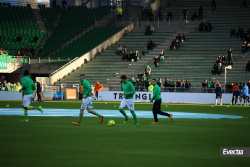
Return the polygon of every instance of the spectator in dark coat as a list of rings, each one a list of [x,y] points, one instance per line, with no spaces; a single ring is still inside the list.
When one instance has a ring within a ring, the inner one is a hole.
[[[187,8],[185,6],[183,10],[184,19],[186,19],[187,12]]]
[[[250,60],[246,65],[246,72],[247,70],[250,71]]]
[[[35,52],[32,46],[30,46],[30,54],[32,54],[33,58],[35,56]]]
[[[39,38],[38,38],[36,34],[35,37],[33,39],[34,43],[38,43],[37,42]]]
[[[161,21],[162,12],[161,7],[158,9],[158,13],[159,21]]]
[[[202,20],[203,12],[203,5],[201,5],[198,11],[199,16],[198,20]]]
[[[204,24],[202,20],[201,23],[199,25],[199,31],[202,32],[204,27]]]
[[[192,16],[192,21],[196,20],[198,18],[198,14],[197,10],[195,10]]]
[[[215,0],[212,0],[212,5],[211,3],[212,7],[212,13],[214,9],[215,11],[216,9],[216,4]]]
[[[235,29],[230,29],[230,36],[232,39],[233,35],[235,39]]]
[[[232,55],[233,51],[234,50],[230,49],[228,51],[228,59],[227,57],[228,64],[232,65],[233,67],[233,59]]]
[[[168,15],[167,19],[169,22],[169,18],[171,22],[173,15],[171,11],[170,10],[168,14],[167,17]]]
[[[240,26],[238,29],[238,33],[237,31],[236,35],[237,39],[239,35],[241,37],[243,33],[243,30]]]
[[[22,39],[21,35],[19,35],[16,40],[16,41],[20,43],[22,40]]]
[[[188,92],[190,87],[191,87],[191,83],[187,80],[189,79],[186,79],[185,85],[185,89],[187,93]]]
[[[40,53],[38,54],[44,54],[44,50],[42,46],[40,47],[38,52]]]
[[[241,8],[245,5],[247,9],[247,5],[246,0],[243,0],[243,3],[241,7],[239,8]]]
[[[144,10],[144,6],[142,6],[141,8],[141,12],[142,22],[143,20]]]

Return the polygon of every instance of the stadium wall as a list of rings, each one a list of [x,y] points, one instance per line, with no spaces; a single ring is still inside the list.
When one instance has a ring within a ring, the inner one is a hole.
[[[22,93],[21,93],[17,91],[0,91],[0,100],[22,100]]]
[[[215,97],[216,97],[215,93],[178,93],[161,92],[162,102],[175,103],[193,103],[210,104],[214,104],[215,102]],[[121,91],[100,91],[98,94],[98,100],[109,101],[121,101],[123,97],[123,92]],[[134,95],[134,100],[140,102],[149,102],[153,96],[153,92],[136,92],[135,97]],[[227,104],[231,103],[232,98],[232,94],[223,94],[223,104]],[[219,103],[219,98],[218,100],[218,105]]]
[[[93,57],[99,52],[106,49],[107,48],[112,44],[113,44],[121,38],[122,38],[124,34],[132,31],[134,26],[134,25],[132,22],[131,24],[124,28],[120,31],[102,43],[100,44],[89,52],[85,54],[77,59],[76,59],[70,63],[68,65],[64,66],[53,73],[51,74],[50,79],[50,84],[53,85],[58,79],[62,78],[70,72],[80,66],[84,63],[84,59],[87,59],[87,61],[90,61],[91,58],[95,58]]]

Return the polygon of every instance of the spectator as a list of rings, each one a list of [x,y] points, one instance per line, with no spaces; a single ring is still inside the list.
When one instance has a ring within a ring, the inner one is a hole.
[[[223,67],[221,63],[219,63],[218,66],[218,74],[221,74],[223,71]]]
[[[28,56],[30,56],[30,50],[28,46],[27,46],[25,50],[25,54]]]
[[[199,30],[201,33],[204,29],[204,24],[202,20],[201,23],[199,25]]]
[[[37,42],[39,38],[38,38],[36,34],[35,37],[33,39],[34,43],[38,43]]]
[[[146,81],[147,77],[145,73],[144,73],[142,77],[143,80]]]
[[[216,64],[217,63],[218,64],[222,62],[222,57],[219,55],[217,58]]]
[[[208,93],[212,93],[213,84],[211,80],[209,80],[208,84],[207,82]]]
[[[235,29],[230,29],[230,35],[231,39],[233,35],[235,39]]]
[[[150,33],[150,28],[148,24],[145,29],[145,35],[149,35]]]
[[[222,59],[221,61],[222,65],[226,65],[226,60],[224,55],[223,54]]]
[[[95,86],[95,94],[98,100],[98,92],[102,90],[103,87],[102,84],[98,83],[100,82],[98,80]]]
[[[157,83],[157,84],[161,89],[162,83],[162,79],[160,77]]]
[[[54,9],[56,6],[56,0],[53,0],[52,5]]]
[[[64,0],[62,1],[62,5],[63,11],[66,11],[67,3],[67,2],[68,1]]]
[[[165,87],[165,92],[168,92],[169,91],[170,83],[169,78],[165,78],[165,82],[163,84]]]
[[[155,46],[155,42],[153,40],[152,42],[152,50],[153,50]]]
[[[25,49],[23,45],[20,51],[21,52],[21,56],[24,56],[25,52]]]
[[[243,33],[243,30],[240,26],[238,29],[238,33],[237,31],[236,35],[237,39],[239,35],[241,37]]]
[[[14,84],[11,84],[11,91],[16,91],[16,83],[12,83]]]
[[[181,36],[179,32],[177,36],[176,35],[176,39],[177,39],[181,40]]]
[[[151,42],[148,42],[147,47],[148,50],[151,50],[149,49],[153,50],[153,48]]]
[[[242,92],[244,101],[244,106],[246,106],[246,104],[249,105],[247,97],[248,97],[248,94],[249,88],[246,83],[244,83],[243,94]]]
[[[193,20],[191,21],[197,20],[198,17],[198,13],[196,9],[195,12],[193,14],[191,19]]]
[[[142,21],[143,21],[144,10],[144,6],[141,7],[141,11]]]
[[[215,0],[212,0],[212,13],[214,9],[215,11],[216,9],[216,4]]]
[[[8,90],[12,89],[10,88],[10,84],[11,86],[10,82],[9,82],[5,84],[6,88],[8,88]]]
[[[170,46],[170,49],[173,50],[175,45],[175,40],[173,39]]]
[[[171,11],[170,10],[168,14],[167,17],[168,15],[167,20],[169,21],[170,20],[171,22],[173,15]]]
[[[202,84],[203,92],[206,93],[206,88],[208,87],[207,83],[207,79],[206,78]]]
[[[158,13],[159,21],[161,21],[162,12],[161,7],[158,9]]]
[[[123,48],[123,53],[127,52],[127,49],[125,45]]]
[[[230,83],[226,83],[226,93],[229,93],[229,91],[231,88],[231,87]]]
[[[180,46],[180,43],[178,38],[175,42],[175,45],[174,45],[176,48],[177,51]]]
[[[247,54],[249,51],[250,53],[250,43],[248,43],[246,49]]]
[[[172,83],[170,85],[169,92],[174,92],[175,84],[173,80]]]
[[[247,51],[247,46],[248,46],[246,41],[244,41],[244,43],[242,45],[242,53],[246,53]]]
[[[247,70],[250,71],[250,60],[246,65],[246,72]]]
[[[141,79],[140,84],[140,91],[143,91],[144,87],[144,81],[145,80]]]
[[[122,13],[123,11],[120,5],[117,9],[117,13],[118,19],[120,22],[122,18]]]
[[[129,55],[129,61],[134,61],[134,53],[131,51]]]
[[[246,38],[248,34],[246,28],[245,30],[242,34],[241,39],[242,40]]]
[[[187,93],[188,92],[190,87],[191,87],[191,83],[187,80],[189,79],[186,79],[185,85],[185,89]]]
[[[180,85],[180,92],[184,92],[185,88],[185,83],[183,79],[182,78]]]
[[[145,46],[142,52],[143,56],[145,56],[145,53],[149,53],[147,52],[147,48]]]
[[[152,24],[149,32],[150,35],[154,32],[154,28]]]
[[[133,78],[135,77],[132,77],[131,82],[134,86],[136,82],[137,81]]]
[[[5,91],[8,91],[8,88],[5,88]]]
[[[164,53],[163,49],[160,53],[159,58],[160,56],[160,61],[163,61],[164,59]]]
[[[234,50],[230,49],[228,51],[228,59],[227,57],[228,64],[232,65],[233,67],[233,59],[232,55],[233,51]]]
[[[250,37],[248,33],[244,39],[245,42],[246,40],[249,44],[250,40]]]
[[[159,62],[160,60],[159,56],[155,56],[154,59],[154,67],[158,67]]]
[[[181,83],[179,81],[179,79],[177,79],[176,86],[176,92],[179,92],[179,87],[180,89]]]
[[[201,5],[198,12],[199,16],[198,20],[202,20],[203,12],[203,5]]]
[[[147,7],[146,7],[144,11],[144,13],[146,16],[146,20],[147,20],[149,15],[149,11]]]
[[[144,75],[140,72],[139,71],[138,78],[140,80],[141,80],[143,76]]]
[[[149,13],[150,21],[154,20],[153,19],[154,14],[151,6],[149,9]]]
[[[185,36],[182,32],[181,39],[182,44],[185,40]]]
[[[22,87],[18,81],[17,83],[15,92],[16,91],[20,91],[22,88]]]
[[[44,54],[44,50],[42,46],[40,47],[38,52],[40,53],[38,54]]]
[[[33,57],[34,59],[35,56],[35,52],[32,46],[30,46],[30,53]]]
[[[210,22],[208,20],[207,22],[208,32],[211,32],[212,28],[212,26]]]
[[[148,64],[146,68],[145,67],[145,72],[146,76],[150,76],[151,72],[151,69]]]
[[[139,53],[136,49],[136,51],[134,55],[134,61],[137,62],[137,59],[141,58],[139,57]]]
[[[183,10],[184,19],[186,20],[187,12],[187,8],[185,6]]]
[[[138,91],[140,86],[140,80],[139,77],[136,81],[135,86],[135,90]]]
[[[144,85],[146,89],[147,92],[150,85],[151,85],[148,78],[147,78],[144,83],[146,85]]]
[[[243,3],[241,7],[239,8],[241,8],[245,5],[247,9],[247,5],[246,0],[243,0]]]
[[[123,53],[122,61],[127,60],[128,62],[128,53],[126,52]]]
[[[16,41],[20,43],[22,40],[22,38],[20,34],[19,35],[16,40]]]
[[[152,83],[148,88],[148,92],[153,92],[154,85],[153,87]]]

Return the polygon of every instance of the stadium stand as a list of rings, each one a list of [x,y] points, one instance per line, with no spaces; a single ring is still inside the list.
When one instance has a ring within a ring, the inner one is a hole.
[[[51,30],[54,26],[55,21],[58,19],[58,15],[61,11],[61,9],[59,5],[57,6],[55,7],[57,8],[46,8],[45,5],[38,5],[38,7],[40,11],[46,26],[48,30]]]
[[[40,44],[42,40],[47,34],[46,32],[41,32],[37,23],[36,19],[32,10],[29,6],[25,7],[17,6],[12,6],[8,5],[8,7],[2,8],[1,7],[0,14],[1,15],[0,20],[1,24],[0,25],[0,34],[1,38],[0,45],[2,45],[3,49],[4,50],[8,50],[8,55],[16,55],[18,50],[20,50],[22,46],[26,47],[27,46],[32,46],[36,50]],[[16,42],[16,37],[20,34],[23,40],[19,43]],[[40,39],[36,42],[38,43],[33,43],[33,39],[36,34],[39,38]]]
[[[66,12],[63,13],[61,18],[57,26],[53,29],[53,33],[52,34],[47,40],[44,46],[45,54],[46,55],[47,55],[59,47],[69,39],[91,25],[95,20],[101,17],[110,11],[112,7],[110,6],[105,6],[98,8],[89,9],[85,6],[69,6]]]

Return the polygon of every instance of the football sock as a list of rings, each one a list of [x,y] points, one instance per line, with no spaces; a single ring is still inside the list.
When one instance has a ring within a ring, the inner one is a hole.
[[[131,111],[131,115],[132,114],[136,124],[138,124],[137,119],[137,117],[134,111]]]
[[[28,105],[27,110],[31,110],[36,109],[38,110],[38,107],[30,106],[29,107]]]
[[[119,109],[119,111],[125,116],[126,120],[128,117],[123,109]]]
[[[28,119],[28,111],[24,108],[25,119]]]
[[[97,115],[100,119],[101,114],[100,116],[97,112]]]
[[[78,121],[78,123],[81,123],[81,119],[83,118],[79,118]]]

